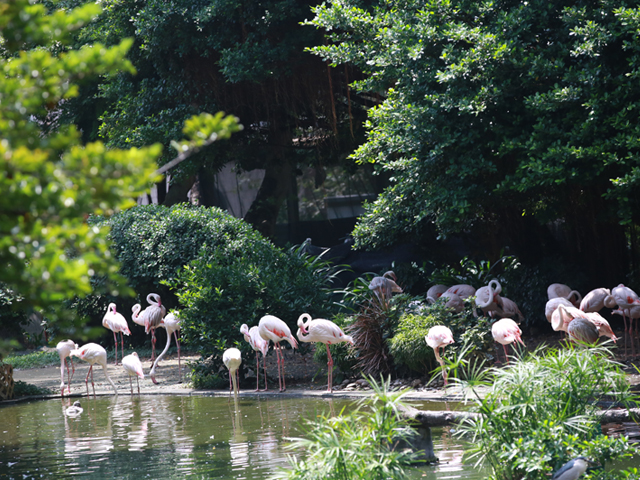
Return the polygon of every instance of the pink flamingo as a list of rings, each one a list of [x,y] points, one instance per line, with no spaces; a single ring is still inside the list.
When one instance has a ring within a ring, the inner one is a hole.
[[[625,331],[628,333],[631,340],[632,354],[635,354],[633,332],[633,319],[629,314],[630,309],[635,306],[640,304],[640,297],[638,297],[637,293],[630,288],[623,285],[621,284],[611,290],[611,296],[622,313]],[[629,315],[629,325],[628,330],[626,319]],[[606,301],[613,303],[611,299],[607,297]],[[626,339],[625,341],[625,347],[626,345]]]
[[[476,297],[475,302],[477,307],[481,309],[486,316],[490,311],[494,311],[498,309],[497,300],[502,290],[500,283],[495,279],[490,281],[488,285],[480,288],[476,292]]]
[[[494,323],[491,329],[492,335],[495,341],[503,346],[505,357],[505,363],[509,362],[506,346],[515,342],[520,343],[524,346],[525,345],[521,338],[522,332],[515,321],[509,318],[502,318]]]
[[[312,319],[311,315],[304,313],[300,315],[297,324],[298,328],[297,335],[298,339],[303,342],[323,343],[326,347],[328,358],[328,392],[332,392],[332,370],[334,365],[330,351],[329,345],[344,342],[354,345],[353,337],[345,335],[341,328],[331,321],[324,319]]]
[[[560,297],[567,298],[575,307],[579,306],[582,299],[581,294],[577,291],[572,289],[567,285],[558,283],[550,284],[547,289],[548,299]],[[571,299],[575,297],[575,299]]]
[[[547,301],[545,308],[545,315],[549,323],[551,323],[553,313],[555,312],[559,305],[561,305],[573,307],[573,304],[567,299],[563,297],[556,297]]]
[[[70,388],[71,380],[75,371],[75,367],[72,360],[70,356],[71,351],[78,348],[78,345],[71,340],[64,340],[57,343],[56,349],[59,355],[61,363],[60,369],[61,371],[61,396],[65,395],[64,394],[64,367],[66,363],[66,365],[68,376],[68,392],[70,395]],[[73,373],[69,374],[69,367],[67,362],[67,358],[72,367]]]
[[[88,396],[88,383],[89,375],[91,375],[91,379],[94,396],[95,398],[95,388],[93,380],[93,374],[92,370],[95,363],[100,364],[104,370],[105,376],[113,388],[116,395],[118,394],[116,386],[108,375],[107,366],[107,354],[105,349],[100,345],[93,343],[88,343],[77,349],[72,350],[70,353],[71,356],[75,356],[89,363],[90,367],[85,380]]]
[[[140,394],[139,382],[139,378],[144,380],[144,376],[143,369],[141,362],[136,351],[122,358],[122,365],[129,377],[131,390],[131,395],[133,395],[132,381],[131,378],[132,376],[136,376],[138,390],[138,394]]]
[[[280,341],[286,340],[293,348],[297,348],[298,344],[295,338],[292,334],[288,326],[280,319],[271,315],[266,315],[259,320],[259,335],[265,340],[274,342],[274,348],[276,352],[278,369],[280,393],[286,389],[284,374],[284,358],[281,349]]]
[[[149,374],[154,384],[158,384],[155,378],[155,369],[170,347],[172,333],[175,336],[178,354],[179,372],[179,378],[181,382],[180,345],[178,337],[178,333],[181,327],[181,319],[172,312],[171,312],[161,320],[159,327],[165,328],[167,335],[167,342],[164,349],[156,359]]]
[[[445,346],[454,343],[452,332],[448,327],[441,325],[437,325],[430,328],[427,335],[424,337],[426,342],[429,347],[433,348],[436,360],[439,362],[442,368],[442,371],[445,387],[448,382],[444,361],[439,354],[439,350],[441,347],[443,353]]]
[[[587,293],[580,303],[580,310],[587,312],[599,312],[603,307],[611,308],[615,308],[616,305],[615,300],[611,295],[611,290],[606,288],[597,288]]]
[[[372,279],[369,285],[369,289],[374,291],[375,294],[381,302],[386,303],[391,297],[393,292],[398,293],[402,293],[403,291],[401,287],[396,284],[397,278],[393,271],[388,271],[383,274],[383,277],[377,276]]]
[[[240,329],[240,332],[244,335],[244,339],[251,345],[256,354],[256,391],[260,391],[259,386],[259,357],[258,352],[262,352],[263,356],[263,366],[265,381],[265,391],[268,390],[266,363],[266,355],[268,352],[269,346],[269,342],[261,337],[259,331],[259,327],[254,326],[249,329],[247,325],[243,324]]]
[[[456,294],[447,291],[443,293],[439,296],[439,299],[443,299],[446,307],[456,313],[460,313],[464,308],[464,302],[460,296]],[[427,297],[428,302],[432,304],[436,302],[432,297]]]
[[[141,312],[140,313],[141,308],[140,304],[135,304],[132,308],[132,320],[137,324],[145,327],[145,334],[151,332],[152,340],[152,354],[151,361],[153,366],[155,355],[155,346],[156,342],[155,333],[155,329],[160,326],[162,320],[166,313],[166,310],[162,303],[159,295],[155,293],[151,293],[147,295],[146,300],[150,305]]]
[[[110,303],[102,321],[102,326],[113,331],[115,347],[115,361],[114,365],[118,365],[117,356],[117,340],[116,333],[120,333],[121,341],[121,357],[124,351],[123,340],[123,334],[129,336],[131,333],[126,320],[124,316],[116,311],[116,303]]]
[[[429,288],[426,295],[427,299],[430,297],[435,301],[431,303],[433,303],[445,292],[449,289],[449,286],[444,285],[440,284],[436,284]]]
[[[453,293],[457,295],[464,300],[469,297],[476,295],[476,290],[473,286],[465,284],[459,284],[453,286],[449,288],[446,292]]]
[[[238,393],[239,393],[238,384],[239,379],[236,378],[238,374],[238,369],[242,362],[241,353],[239,349],[235,348],[228,348],[223,354],[223,362],[229,370],[230,393],[233,387],[234,396],[237,397]]]
[[[515,302],[506,297],[496,296],[497,309],[489,312],[489,316],[497,318],[504,318],[517,317],[519,321],[523,321],[524,317],[520,310]]]

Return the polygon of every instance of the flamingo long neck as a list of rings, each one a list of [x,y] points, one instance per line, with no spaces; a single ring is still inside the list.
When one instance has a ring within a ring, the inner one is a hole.
[[[159,362],[164,356],[168,350],[170,346],[171,342],[171,334],[168,330],[167,333],[167,342],[164,349],[163,350],[159,356],[157,357],[149,374],[152,378],[155,374],[155,369]]]
[[[116,386],[109,376],[108,374],[107,367],[106,363],[101,365],[104,371],[105,375],[105,376],[113,388],[116,395],[118,395],[118,392]]]

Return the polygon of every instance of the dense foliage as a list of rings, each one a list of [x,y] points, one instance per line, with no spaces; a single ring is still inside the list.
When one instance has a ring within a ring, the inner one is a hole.
[[[458,430],[458,434],[470,436],[470,455],[478,461],[485,461],[492,469],[494,480],[510,479],[543,480],[569,460],[581,455],[590,458],[604,467],[610,460],[631,455],[632,447],[624,437],[615,438],[604,436],[596,413],[600,406],[599,401],[616,402],[626,406],[635,406],[635,401],[621,366],[610,359],[610,352],[603,348],[581,349],[568,348],[563,350],[548,350],[529,355],[503,369],[494,369],[484,382],[475,380],[463,386],[474,388],[482,384],[490,390],[481,397],[476,395],[474,410],[482,415],[466,421]],[[624,473],[619,474],[597,470],[589,478],[599,479],[626,478]]]
[[[369,77],[356,85],[362,91],[385,92],[383,104],[369,110],[369,139],[352,154],[357,162],[373,162],[392,175],[393,184],[369,207],[354,231],[357,245],[367,247],[387,245],[409,233],[422,233],[433,221],[442,234],[472,230],[478,237],[489,237],[486,247],[510,245],[525,253],[553,247],[555,240],[534,227],[531,218],[543,223],[557,221],[555,228],[565,231],[567,254],[583,262],[591,274],[613,284],[624,272],[624,231],[617,224],[638,223],[640,199],[636,193],[640,169],[640,134],[639,37],[640,15],[637,6],[624,0],[603,0],[587,3],[507,0],[494,2],[467,0],[398,0],[365,2],[335,0],[317,6],[312,24],[327,31],[331,42],[314,48],[314,52],[335,64],[348,63],[360,67]],[[605,252],[620,255],[613,265],[605,265]]]

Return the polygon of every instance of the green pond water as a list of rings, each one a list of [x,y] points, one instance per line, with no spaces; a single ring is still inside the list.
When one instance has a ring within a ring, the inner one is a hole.
[[[85,411],[76,418],[65,416],[65,409],[73,402],[68,399],[24,402],[0,408],[0,478],[25,479],[46,478],[107,478],[130,479],[149,478],[266,479],[279,469],[288,465],[284,448],[288,437],[301,435],[301,421],[318,413],[338,413],[344,407],[348,408],[354,404],[349,400],[294,398],[239,398],[237,406],[226,398],[202,396],[120,396],[79,399]],[[459,440],[453,439],[449,429],[433,429],[434,450],[441,461],[437,465],[416,467],[412,474],[415,479],[476,479],[485,478],[484,472],[462,464],[462,446]],[[442,404],[419,404],[417,408],[441,410],[446,407]]]

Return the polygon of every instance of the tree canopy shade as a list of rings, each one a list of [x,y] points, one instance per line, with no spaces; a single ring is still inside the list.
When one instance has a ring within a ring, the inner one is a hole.
[[[329,32],[330,44],[314,47],[313,52],[335,63],[353,63],[369,76],[355,85],[362,91],[386,91],[385,102],[369,111],[368,140],[351,155],[359,162],[373,162],[392,174],[392,185],[368,208],[354,231],[358,247],[377,247],[390,244],[403,235],[420,233],[432,221],[444,235],[465,230],[488,231],[502,243],[521,244],[529,217],[543,223],[560,221],[583,259],[603,260],[605,252],[624,252],[624,232],[620,225],[637,224],[640,219],[640,199],[635,191],[640,179],[640,37],[640,11],[634,1],[608,0],[590,2],[548,1],[395,0],[367,2],[334,0],[315,8],[312,24]]]
[[[119,147],[144,145],[154,141],[166,144],[176,135],[183,120],[195,112],[222,110],[237,116],[245,127],[229,144],[216,146],[172,170],[172,185],[186,184],[185,193],[198,175],[203,192],[212,180],[212,175],[231,159],[243,170],[265,169],[266,175],[258,196],[245,218],[266,235],[271,235],[280,207],[290,194],[298,165],[316,166],[321,179],[324,166],[341,160],[355,147],[354,133],[349,127],[359,124],[354,118],[358,113],[364,118],[364,109],[350,108],[342,77],[346,70],[331,72],[327,64],[305,51],[305,47],[321,44],[322,33],[299,23],[311,15],[309,3],[289,0],[269,0],[265,2],[192,0],[149,0],[141,2],[106,1],[101,2],[106,11],[96,22],[82,31],[80,42],[103,39],[109,44],[132,38],[135,46],[128,54],[138,73],[134,76],[125,72],[101,83],[97,94],[101,101],[99,133],[108,145]],[[95,102],[90,105],[75,104],[75,116],[95,106]],[[202,204],[211,205],[211,201],[203,195]],[[77,0],[67,0],[64,4],[75,4]]]
[[[45,135],[43,129],[59,104],[77,95],[79,81],[97,75],[109,76],[119,71],[134,71],[131,63],[124,58],[132,42],[125,40],[110,47],[97,43],[63,53],[55,54],[70,41],[70,32],[91,21],[101,11],[98,5],[90,4],[68,12],[58,11],[48,16],[43,5],[35,5],[26,0],[0,1],[0,136],[0,271],[0,281],[19,295],[24,304],[46,311],[48,318],[61,320],[64,316],[60,301],[75,295],[84,295],[91,291],[90,278],[97,273],[116,279],[118,267],[110,257],[105,234],[85,222],[90,213],[108,215],[133,204],[135,198],[155,179],[156,159],[162,150],[160,145],[122,150],[108,150],[102,142],[82,143],[77,129],[69,124]]]

